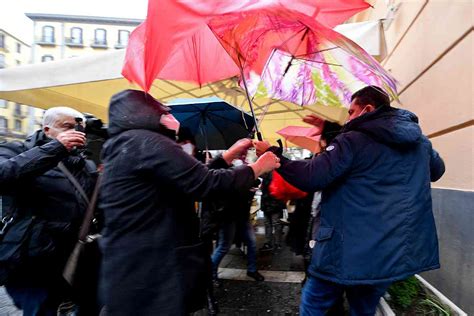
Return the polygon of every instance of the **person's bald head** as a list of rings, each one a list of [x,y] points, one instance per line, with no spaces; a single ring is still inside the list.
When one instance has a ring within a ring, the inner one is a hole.
[[[43,118],[43,130],[46,135],[51,138],[55,139],[59,133],[69,130],[74,129],[76,124],[76,118],[81,118],[84,125],[85,119],[84,115],[80,112],[74,109],[67,107],[54,107],[45,111]]]

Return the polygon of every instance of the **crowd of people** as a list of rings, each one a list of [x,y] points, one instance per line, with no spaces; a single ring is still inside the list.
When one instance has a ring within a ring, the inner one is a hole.
[[[420,129],[417,117],[411,112],[391,107],[388,95],[377,86],[368,86],[353,94],[347,122],[343,127],[326,121],[321,137],[321,152],[306,160],[290,160],[283,155],[282,148],[264,141],[240,140],[221,154],[208,161],[198,159],[192,135],[181,129],[168,108],[143,91],[126,90],[112,96],[109,108],[108,139],[102,150],[100,166],[95,165],[84,153],[87,140],[83,129],[84,115],[69,107],[51,108],[44,113],[43,128],[24,141],[0,144],[0,193],[3,197],[3,213],[0,249],[0,281],[16,305],[27,315],[56,315],[62,310],[80,315],[186,315],[206,307],[211,315],[218,313],[212,287],[219,285],[218,266],[236,238],[247,246],[247,275],[257,281],[265,280],[257,269],[257,253],[254,228],[249,218],[250,205],[257,187],[261,187],[266,241],[260,251],[276,250],[283,244],[281,218],[286,205],[271,194],[269,188],[274,172],[307,195],[296,202],[296,210],[292,215],[288,240],[293,250],[307,258],[307,277],[302,291],[300,315],[325,315],[328,311],[342,306],[343,294],[347,299],[352,315],[373,315],[380,298],[391,283],[439,266],[437,238],[431,203],[430,182],[438,180],[444,174],[444,163]],[[100,255],[96,271],[88,271],[91,282],[83,282],[81,287],[72,286],[63,277],[63,269],[71,258],[85,214],[98,181],[99,197],[90,234],[99,234]],[[259,159],[252,163],[235,164],[254,146]],[[311,116],[307,122],[321,125],[321,119]],[[213,238],[217,234],[217,242],[214,248]]]

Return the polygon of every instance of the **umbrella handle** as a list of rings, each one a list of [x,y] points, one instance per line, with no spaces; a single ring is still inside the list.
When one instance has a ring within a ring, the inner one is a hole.
[[[262,135],[258,130],[256,133],[258,141],[262,141],[263,139]]]
[[[283,148],[283,144],[280,138],[279,140],[278,138],[277,142],[280,148]]]

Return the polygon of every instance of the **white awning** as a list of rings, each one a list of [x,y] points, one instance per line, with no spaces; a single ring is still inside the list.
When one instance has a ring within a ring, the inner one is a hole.
[[[382,20],[376,20],[374,21],[367,21],[363,22],[342,24],[335,27],[334,29],[355,42],[380,62],[386,57],[387,50]]]

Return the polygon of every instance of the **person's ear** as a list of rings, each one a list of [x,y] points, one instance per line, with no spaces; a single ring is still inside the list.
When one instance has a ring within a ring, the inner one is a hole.
[[[371,105],[373,104],[370,104],[366,105],[366,112],[370,113],[371,112],[372,112],[376,110],[375,106]]]
[[[50,128],[49,126],[44,126],[43,129],[44,134],[47,136],[49,136]]]

